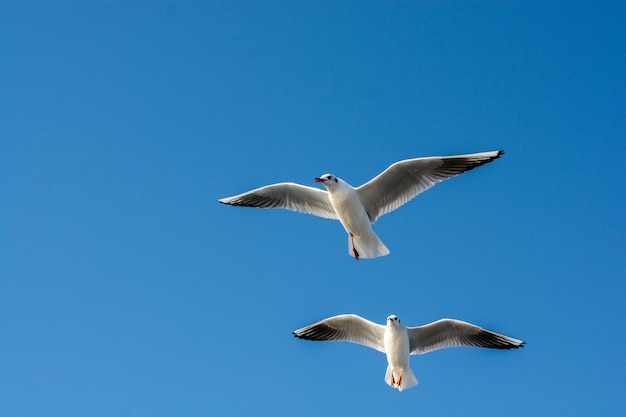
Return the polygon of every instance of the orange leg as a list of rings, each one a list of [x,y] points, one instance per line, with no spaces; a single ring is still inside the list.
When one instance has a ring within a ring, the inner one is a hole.
[[[358,262],[360,256],[354,245],[354,238],[353,233],[349,232],[349,233],[351,240],[352,248],[354,255],[355,258]]]
[[[391,378],[391,386],[395,388],[397,388],[401,386],[402,380],[402,374],[401,372],[399,378],[396,382],[394,373],[392,371]]]

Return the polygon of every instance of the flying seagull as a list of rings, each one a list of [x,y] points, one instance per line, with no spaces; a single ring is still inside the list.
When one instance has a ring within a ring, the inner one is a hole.
[[[385,383],[400,391],[415,386],[418,382],[409,365],[409,355],[422,354],[449,347],[464,346],[472,346],[499,349],[515,349],[523,346],[525,342],[494,332],[460,320],[442,319],[426,325],[415,327],[406,327],[395,314],[388,316],[386,326],[380,325],[353,314],[347,314],[331,317],[293,331],[294,336],[302,339],[318,341],[346,341],[363,345],[385,353],[387,357],[388,365],[385,376]]]
[[[389,250],[373,231],[371,224],[381,216],[398,208],[429,188],[440,182],[490,162],[500,157],[504,152],[500,150],[496,151],[459,155],[426,157],[405,160],[394,163],[373,179],[356,188],[332,174],[325,174],[314,179],[326,188],[327,192],[319,189],[294,183],[277,183],[218,200],[222,204],[263,208],[282,208],[326,218],[339,220],[348,234],[348,252],[358,261],[359,257],[366,258],[373,258],[389,254]]]

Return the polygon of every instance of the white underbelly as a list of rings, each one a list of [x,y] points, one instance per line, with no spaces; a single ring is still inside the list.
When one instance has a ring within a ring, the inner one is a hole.
[[[400,334],[399,332],[387,331],[384,338],[384,342],[388,363],[393,367],[403,367],[408,364],[409,352],[409,345],[408,336],[405,334]]]
[[[340,221],[347,233],[352,233],[359,236],[368,234],[371,230],[371,223],[367,214],[360,201],[357,196],[356,200],[347,198],[343,199],[332,199],[331,201]]]

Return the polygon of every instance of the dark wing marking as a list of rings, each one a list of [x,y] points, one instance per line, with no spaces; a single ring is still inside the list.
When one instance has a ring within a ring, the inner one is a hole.
[[[444,348],[460,346],[470,346],[500,349],[515,349],[523,346],[525,342],[494,332],[460,320],[448,319],[442,319],[435,322],[422,326],[408,328],[410,354],[421,354]]]
[[[220,203],[238,206],[244,206],[262,208],[282,208],[303,213],[310,214],[325,218],[334,219],[338,218],[330,202],[327,192],[316,188],[301,185],[293,183],[279,183],[277,184],[269,185],[230,197],[219,199]]]
[[[429,188],[440,182],[490,162],[500,157],[505,151],[495,151],[462,155],[428,157],[404,160],[394,163],[373,179],[357,188],[358,193],[371,221],[375,221],[381,216],[398,208]]]
[[[385,327],[381,325],[377,324],[353,314],[346,314],[328,318],[296,330],[293,333],[296,337],[307,340],[322,341],[346,341],[363,345],[374,349],[384,353],[384,335]]]

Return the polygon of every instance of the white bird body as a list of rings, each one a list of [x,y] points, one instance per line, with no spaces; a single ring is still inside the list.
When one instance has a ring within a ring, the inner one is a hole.
[[[401,391],[418,384],[417,380],[412,371],[409,364],[410,347],[407,329],[396,316],[389,316],[385,327],[384,338],[384,345],[388,363],[385,379],[388,385]]]
[[[371,231],[371,223],[355,189],[343,180],[337,177],[337,182],[330,181],[328,184],[324,184],[328,190],[330,204],[331,204],[346,232],[361,235]]]
[[[343,180],[331,174],[324,174],[314,180],[323,184],[327,191],[294,183],[278,183],[262,187],[237,195],[217,200],[224,204],[262,208],[283,208],[326,218],[339,220],[349,236],[349,254],[357,258],[373,258],[389,254],[389,250],[377,236],[371,226],[379,217],[398,208],[412,199],[420,193],[440,182],[499,158],[503,151],[492,151],[472,154],[418,158],[405,160],[394,163],[373,179],[358,187],[353,187]]]
[[[442,319],[426,325],[415,327],[406,327],[396,315],[390,315],[385,326],[375,323],[353,314],[344,314],[325,319],[294,331],[295,336],[306,340],[323,341],[346,341],[363,345],[374,349],[386,354],[388,365],[385,375],[385,383],[400,391],[415,386],[418,382],[409,364],[409,355],[422,354],[445,348],[459,346],[472,346],[499,349],[515,349],[523,346],[525,342],[459,320],[449,319]]]
[[[348,250],[350,255],[354,255],[358,260],[359,257],[368,258],[373,258],[389,254],[389,250],[378,237],[373,230],[370,219],[360,199],[357,191],[345,181],[330,174],[326,174],[320,177],[327,189],[329,200],[340,222],[349,236],[348,245]],[[323,180],[326,178],[331,178],[328,180]]]

